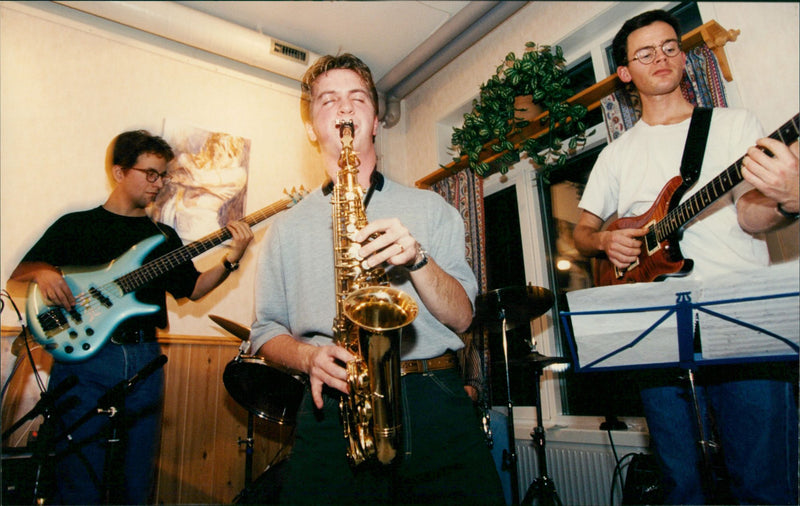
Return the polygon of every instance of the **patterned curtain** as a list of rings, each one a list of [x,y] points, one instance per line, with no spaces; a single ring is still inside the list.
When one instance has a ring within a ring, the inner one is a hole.
[[[681,90],[684,97],[695,106],[706,107],[727,107],[727,103],[718,62],[715,55],[706,45],[704,44],[686,52],[686,70],[681,85]],[[618,89],[602,99],[601,104],[608,135],[608,142],[612,142],[626,130],[634,125],[641,115],[641,101],[636,91],[629,85]]]
[[[469,170],[462,170],[434,184],[431,188],[457,209],[464,220],[465,228],[466,257],[472,268],[478,281],[480,293],[485,293],[487,289],[487,281],[485,255],[485,216],[483,198],[483,181]],[[465,347],[459,355],[465,382],[477,389],[480,394],[487,391],[484,387],[486,368],[489,364],[488,349],[485,345],[482,333],[478,330],[471,330],[461,335],[465,343]]]

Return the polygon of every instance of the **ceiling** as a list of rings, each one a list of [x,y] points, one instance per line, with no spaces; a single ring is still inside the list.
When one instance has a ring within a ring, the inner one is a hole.
[[[463,1],[404,1],[181,1],[177,3],[295,45],[319,55],[349,52],[358,56],[370,66],[379,91],[401,98],[472,44],[523,6],[527,2]]]

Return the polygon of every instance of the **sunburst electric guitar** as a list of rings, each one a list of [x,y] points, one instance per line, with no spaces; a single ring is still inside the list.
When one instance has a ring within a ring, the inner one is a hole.
[[[27,322],[35,341],[41,344],[55,359],[69,362],[87,359],[100,350],[120,323],[131,317],[158,312],[160,306],[138,302],[135,296],[136,290],[165,273],[231,238],[231,232],[224,228],[142,265],[143,261],[150,252],[165,240],[164,235],[155,235],[139,242],[119,257],[105,265],[97,267],[67,267],[61,268],[65,279],[76,300],[76,304],[70,312],[60,306],[52,305],[43,297],[36,283],[31,283],[28,290],[26,309]],[[304,196],[305,189],[285,192],[289,198],[283,199],[247,216],[242,220],[250,227],[292,206]]]
[[[595,286],[603,286],[627,283],[658,281],[668,277],[686,276],[694,266],[692,260],[683,258],[679,248],[680,232],[685,225],[702,211],[743,180],[741,168],[743,156],[682,203],[678,204],[688,188],[683,183],[681,176],[674,177],[665,185],[651,208],[641,216],[621,218],[611,223],[607,230],[648,227],[648,231],[641,239],[643,243],[641,252],[637,260],[625,269],[618,268],[605,257],[599,257],[595,269]],[[769,136],[788,145],[798,138],[798,114]]]

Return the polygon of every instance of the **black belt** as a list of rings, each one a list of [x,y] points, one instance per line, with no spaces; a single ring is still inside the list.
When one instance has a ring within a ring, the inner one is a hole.
[[[124,344],[135,344],[156,341],[156,333],[154,328],[152,329],[130,329],[118,330],[113,333],[110,339],[113,343],[121,345]]]
[[[422,359],[401,361],[401,375],[439,370],[443,370],[457,368],[458,362],[455,352],[449,351],[444,354],[430,359]]]

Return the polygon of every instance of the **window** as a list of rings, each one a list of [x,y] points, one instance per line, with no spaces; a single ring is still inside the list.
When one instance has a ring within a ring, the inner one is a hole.
[[[509,287],[519,287],[529,285],[549,287],[544,252],[544,236],[540,233],[539,206],[534,187],[535,172],[528,162],[519,163],[506,175],[495,173],[484,180],[484,208],[486,215],[486,253],[488,290]],[[530,325],[520,325],[516,322],[509,322],[510,327],[506,333],[509,363],[509,382],[513,404],[519,406],[531,406],[535,404],[536,391],[531,390],[531,370],[521,359],[530,354],[534,345],[539,352],[554,357],[558,353],[551,350],[552,337],[547,336],[549,315],[535,319],[532,334]],[[487,342],[491,355],[490,373],[491,403],[495,406],[507,405],[508,398],[502,336],[502,330],[496,328],[487,330]]]
[[[675,16],[679,21],[681,26],[682,34],[683,35],[703,24],[698,7],[697,2],[681,2],[679,5],[667,10]],[[617,63],[613,59],[611,45],[605,48],[606,57],[608,64],[608,69],[609,75],[616,72]]]
[[[552,285],[556,292],[555,311],[568,311],[566,292],[592,287],[593,272],[591,260],[580,255],[573,245],[572,234],[579,212],[577,205],[590,172],[599,153],[605,145],[601,144],[582,153],[569,160],[564,170],[550,178],[549,184],[540,181],[538,185],[542,213],[543,231],[549,241],[548,260]],[[558,376],[561,393],[562,413],[566,415],[588,415],[602,417],[643,416],[642,407],[636,386],[640,371],[578,372],[568,369]],[[563,355],[573,359],[569,352],[570,348],[565,332],[558,321],[558,344]]]

